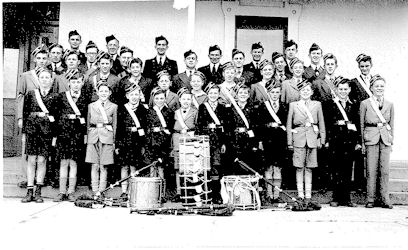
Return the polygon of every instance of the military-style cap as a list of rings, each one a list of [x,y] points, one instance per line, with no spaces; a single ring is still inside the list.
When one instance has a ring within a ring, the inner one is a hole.
[[[138,84],[129,82],[129,83],[125,85],[125,92],[128,93],[132,92],[136,90],[140,91],[140,86]]]
[[[98,89],[102,86],[106,86],[110,89],[111,89],[109,85],[108,84],[107,80],[106,79],[102,79],[98,81],[96,85],[97,89],[100,90]]]
[[[222,54],[222,52],[219,46],[217,45],[212,45],[214,46],[210,46],[209,49],[209,53],[211,53],[213,51],[219,50]]]
[[[385,82],[385,79],[381,76],[378,74],[377,74],[373,76],[372,77],[370,80],[370,88],[376,81],[381,80]]]
[[[237,95],[238,93],[238,91],[243,88],[248,89],[250,89],[250,87],[245,84],[245,80],[242,80],[238,82],[237,83],[234,87],[233,90]]]
[[[76,70],[77,72],[73,74],[72,75],[68,80],[77,80],[83,78],[84,75],[80,72],[77,70]]]
[[[162,76],[167,75],[170,79],[171,77],[170,73],[166,70],[163,70],[159,72],[156,74],[157,79],[160,79]]]
[[[281,88],[282,86],[281,82],[279,80],[275,80],[273,77],[272,79],[268,80],[265,85],[266,88],[268,92],[272,91],[272,89],[277,88]]]
[[[135,58],[133,58],[127,62],[127,66],[130,70],[132,64],[136,63],[140,65],[141,68],[143,65],[143,63],[141,59],[137,57]]]
[[[335,58],[335,57],[332,53],[328,53],[323,56],[323,60],[326,61],[328,59]]]
[[[227,69],[231,68],[235,68],[234,64],[232,62],[228,62],[222,65],[223,72],[224,71]]]
[[[77,51],[74,51],[66,49],[64,52],[63,57],[62,55],[63,60],[67,60],[65,59],[67,58],[71,55],[74,54],[78,56],[79,58],[79,55]]]
[[[36,67],[35,70],[36,75],[38,76],[41,74],[39,73],[46,72],[47,72],[51,74],[51,71],[48,69],[44,67]]]
[[[191,50],[189,50],[184,53],[184,58],[186,58],[191,55],[193,54],[197,56],[195,52]]]
[[[85,51],[91,48],[96,48],[98,51],[98,47],[97,46],[94,42],[90,40],[86,46]]]
[[[162,35],[159,36],[155,38],[155,42],[157,45],[158,42],[162,40],[166,41],[167,46],[169,44],[167,39]]]
[[[251,49],[251,50],[258,49],[263,49],[263,47],[261,43],[262,42],[260,42],[252,44]]]
[[[264,60],[260,62],[259,67],[261,69],[262,69],[268,65],[272,65],[270,66],[274,67],[274,64],[270,61],[266,59],[264,59]]]
[[[365,54],[361,54],[357,56],[356,60],[359,64],[361,61],[371,61],[371,57]]]
[[[209,91],[214,88],[219,89],[220,89],[219,85],[211,81],[211,82],[208,83],[204,90],[208,95],[208,93]]]
[[[313,43],[310,48],[309,51],[310,54],[311,52],[317,50],[321,50],[321,51],[323,50],[319,47],[320,46],[315,43]]]
[[[71,80],[74,75],[80,72],[79,71],[78,69],[68,69],[64,74],[64,75],[67,80]]]
[[[165,94],[165,91],[161,89],[162,88],[156,86],[156,87],[152,89],[151,94],[152,97],[153,97],[159,94]],[[150,99],[152,100],[152,98]]]
[[[275,52],[272,53],[272,62],[275,62],[275,60],[281,57],[284,58],[284,55],[281,53],[275,51]]]
[[[80,34],[76,31],[78,30],[72,30],[74,31],[70,31],[68,35],[68,39],[69,38],[76,35],[80,36]]]
[[[191,92],[185,87],[183,87],[179,89],[177,93],[177,94],[180,98],[183,94],[191,94]]]
[[[48,53],[48,49],[46,45],[44,44],[42,44],[40,45],[33,50],[31,54],[35,57],[39,52],[46,53]]]
[[[337,88],[339,84],[343,84],[343,83],[348,81],[349,80],[341,76],[336,76],[333,82],[333,83]]]
[[[295,64],[300,62],[301,63],[304,65],[304,62],[299,59],[295,57],[296,58],[294,58],[289,62],[289,66],[292,70],[293,68],[293,67]]]
[[[107,43],[108,43],[113,40],[118,40],[113,34],[109,36],[108,36],[105,38],[106,42]]]
[[[206,78],[204,74],[203,73],[199,71],[195,71],[192,75],[195,75],[200,77],[204,83],[206,82]]]
[[[122,46],[120,49],[119,55],[122,55],[124,53],[131,53],[133,56],[133,50],[132,50],[129,48],[125,46]]]
[[[55,43],[52,43],[48,48],[49,52],[50,51],[54,48],[61,48],[63,51],[63,46],[59,44]]]
[[[311,82],[307,79],[304,79],[299,83],[297,85],[298,90],[300,90],[307,86],[311,86]]]
[[[233,57],[238,54],[243,54],[244,58],[245,56],[244,52],[241,51],[241,50],[234,48],[232,51],[232,57]]]

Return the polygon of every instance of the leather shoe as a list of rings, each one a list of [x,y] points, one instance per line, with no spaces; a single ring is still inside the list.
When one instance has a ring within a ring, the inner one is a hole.
[[[364,206],[367,208],[374,208],[374,203],[373,202],[369,202]]]
[[[389,204],[382,204],[382,206],[380,207],[388,209],[393,209],[393,205]]]
[[[348,207],[357,207],[357,204],[354,203],[350,201],[351,202],[347,202],[345,205]]]

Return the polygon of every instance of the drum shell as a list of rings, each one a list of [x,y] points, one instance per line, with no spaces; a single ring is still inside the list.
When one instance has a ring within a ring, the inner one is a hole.
[[[254,176],[248,175],[227,175],[229,176],[224,176],[222,182],[224,183],[226,192],[227,192],[229,198],[228,202],[234,205],[238,209],[246,210],[247,209],[254,209],[259,208],[259,202],[257,196],[259,197],[258,191],[259,185],[259,178]]]
[[[131,209],[142,210],[150,209],[155,208],[159,208],[163,205],[161,203],[163,187],[163,182],[161,178],[155,177],[131,177],[129,184],[130,188],[129,193],[129,205]]]

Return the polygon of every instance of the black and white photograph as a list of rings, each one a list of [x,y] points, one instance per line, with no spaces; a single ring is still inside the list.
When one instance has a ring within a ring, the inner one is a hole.
[[[70,249],[408,249],[408,219],[408,132],[407,128],[408,87],[406,78],[408,51],[408,1],[403,0],[102,0],[72,1],[2,1],[2,100],[1,104],[2,122],[0,209],[2,233],[1,249],[63,250]]]

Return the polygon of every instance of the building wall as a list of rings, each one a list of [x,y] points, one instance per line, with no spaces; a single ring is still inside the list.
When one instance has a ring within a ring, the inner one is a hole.
[[[255,15],[288,17],[289,38],[298,41],[299,47],[298,56],[308,64],[307,50],[313,42],[317,42],[325,52],[334,53],[338,58],[339,65],[338,73],[346,77],[353,78],[359,73],[355,59],[358,54],[363,53],[371,55],[374,61],[373,73],[379,73],[385,77],[388,83],[386,97],[394,102],[396,115],[395,143],[392,160],[408,160],[408,157],[403,149],[404,143],[408,138],[408,130],[404,130],[404,124],[408,124],[408,117],[402,115],[407,102],[405,96],[408,91],[408,86],[401,81],[405,69],[404,56],[408,55],[407,45],[408,41],[408,4],[372,4],[345,4],[325,4],[287,5],[283,8],[271,7],[238,6],[238,2],[205,1],[196,3],[195,44],[192,49],[197,52],[200,66],[208,63],[208,46],[218,43],[224,51],[224,62],[229,61],[235,36],[234,15]],[[104,48],[106,35],[114,34],[120,41],[120,45],[126,45],[134,50],[136,55],[144,60],[155,56],[154,38],[161,34],[167,37],[170,42],[167,56],[178,61],[180,71],[184,71],[183,52],[191,48],[186,48],[187,10],[176,10],[172,8],[173,1],[153,2],[61,2],[60,17],[60,44],[67,46],[67,35],[70,30],[77,29],[82,36],[83,43],[81,47],[83,51],[90,38],[100,47]]]

